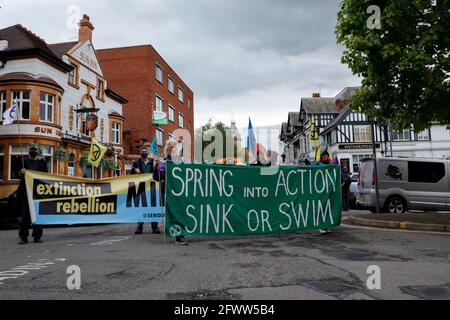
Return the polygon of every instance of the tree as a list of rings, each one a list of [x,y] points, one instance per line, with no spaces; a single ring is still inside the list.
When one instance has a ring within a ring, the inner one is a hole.
[[[393,128],[400,130],[414,126],[415,131],[420,131],[431,126],[434,121],[443,124],[450,124],[450,39],[449,35],[450,25],[450,0],[386,0],[382,1],[368,0],[342,0],[341,8],[338,14],[338,23],[336,27],[337,41],[345,47],[341,63],[347,64],[354,74],[362,77],[362,84],[352,102],[354,108],[380,121],[388,120]]]
[[[195,137],[196,141],[196,146],[201,144],[199,143],[201,140],[202,156],[202,161],[204,161],[203,157],[205,149],[212,146],[216,142],[217,136],[213,134],[214,129],[218,133],[220,133],[221,138],[219,150],[214,149],[211,156],[215,158],[223,158],[227,157],[227,151],[230,152],[227,148],[227,141],[232,144],[232,157],[235,158],[241,156],[242,150],[239,138],[233,132],[229,130],[224,123],[220,122],[213,124],[212,120],[210,120],[198,130]],[[219,151],[223,155],[219,156]],[[218,160],[222,159],[215,159]]]

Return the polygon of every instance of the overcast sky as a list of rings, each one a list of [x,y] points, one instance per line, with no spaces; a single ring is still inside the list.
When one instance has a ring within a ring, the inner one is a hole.
[[[301,96],[311,96],[313,92],[321,91],[322,96],[335,96],[343,87],[358,85],[359,81],[340,61],[342,50],[336,43],[334,30],[340,0],[126,0],[92,0],[86,1],[66,0],[0,0],[0,29],[20,22],[49,43],[77,40],[78,31],[73,26],[75,8],[90,16],[95,28],[93,42],[97,49],[145,44],[152,44],[191,88],[195,96],[195,127],[204,124],[209,118],[229,124],[233,115],[238,127],[246,127],[250,115],[254,126],[264,126],[278,124],[287,120],[288,111],[297,111]]]

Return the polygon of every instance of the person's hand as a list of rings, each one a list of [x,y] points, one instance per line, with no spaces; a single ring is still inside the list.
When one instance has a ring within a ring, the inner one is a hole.
[[[21,169],[19,173],[20,175],[24,175],[25,173],[25,169],[23,169],[25,168]]]
[[[137,174],[140,174],[141,172],[139,168],[136,168],[135,171]]]

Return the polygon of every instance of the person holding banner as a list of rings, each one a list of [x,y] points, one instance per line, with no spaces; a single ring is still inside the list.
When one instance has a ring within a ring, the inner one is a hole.
[[[165,157],[163,161],[157,160],[154,168],[153,175],[154,180],[160,182],[160,187],[162,199],[162,202],[165,203],[165,187],[167,162],[184,163],[184,159],[179,156],[178,143],[175,141],[167,141],[164,151]],[[175,244],[184,245],[188,245],[188,243],[183,235],[178,235],[180,236],[176,236]]]
[[[18,220],[19,222],[19,236],[20,240],[19,244],[23,245],[28,243],[29,230],[30,226],[32,227],[32,236],[34,239],[34,243],[41,243],[43,232],[42,226],[38,225],[31,225],[31,219],[29,205],[25,183],[25,170],[30,170],[42,172],[48,172],[47,164],[45,160],[38,157],[39,151],[39,145],[35,144],[31,144],[29,148],[29,155],[23,162],[24,168],[21,169],[20,174],[20,182],[17,194],[18,194],[19,212]]]
[[[149,157],[149,149],[146,147],[141,147],[140,152],[141,158],[133,163],[132,170],[131,174],[144,174],[153,173],[154,165],[153,159]],[[140,221],[137,225],[135,233],[137,235],[142,234],[143,232],[144,223]],[[158,228],[158,222],[152,222],[151,225],[153,234],[159,234],[161,233]]]
[[[330,159],[330,155],[327,148],[326,149],[320,150],[317,151],[321,154],[319,154],[319,161],[318,161],[314,164],[317,166],[330,165],[331,163]],[[332,233],[328,230],[330,229],[321,229],[319,230],[321,234],[328,234]],[[319,145],[318,150],[320,147]]]

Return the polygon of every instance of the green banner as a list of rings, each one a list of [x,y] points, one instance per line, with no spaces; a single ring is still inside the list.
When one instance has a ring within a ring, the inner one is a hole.
[[[298,231],[315,230],[336,227],[341,224],[341,184],[340,169],[338,165],[332,165],[312,167],[284,167],[274,168],[229,166],[223,165],[184,164],[176,165],[169,162],[167,170],[166,201],[166,232],[172,236],[182,235],[189,236],[232,236],[278,234],[293,233]]]

